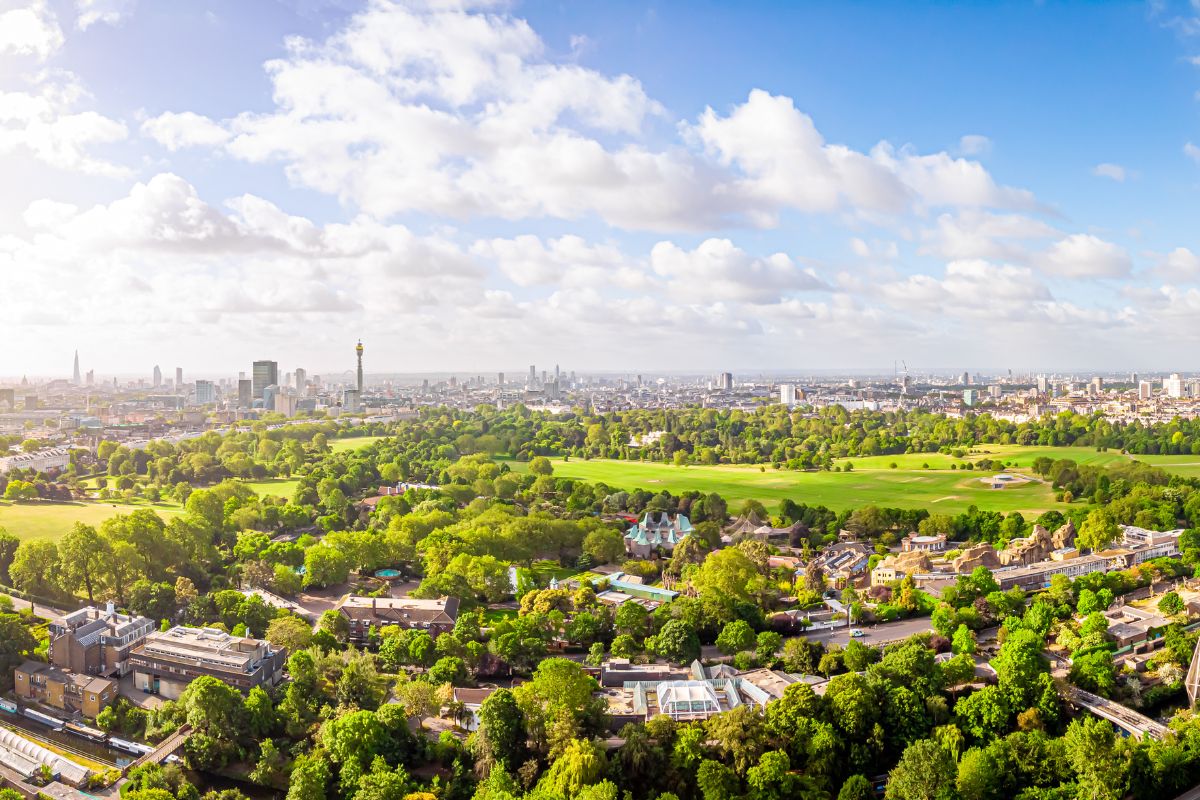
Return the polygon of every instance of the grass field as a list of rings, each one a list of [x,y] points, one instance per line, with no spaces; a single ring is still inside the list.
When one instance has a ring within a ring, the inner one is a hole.
[[[0,501],[0,526],[23,540],[44,539],[57,539],[69,532],[76,521],[97,526],[105,520],[118,514],[127,514],[142,508],[150,508],[165,518],[180,511],[178,504],[164,503],[115,504],[98,502],[38,502],[14,504]]]
[[[871,504],[904,508],[923,508],[944,513],[959,513],[972,504],[982,509],[1006,512],[1039,513],[1056,506],[1050,486],[1034,482],[995,491],[979,480],[995,471],[962,470],[964,463],[988,459],[1009,464],[1009,471],[1030,476],[1029,467],[1037,457],[1068,458],[1080,463],[1101,465],[1134,458],[1114,451],[1101,452],[1085,447],[1037,447],[1013,445],[980,445],[960,458],[936,453],[909,454],[840,459],[838,465],[853,464],[852,472],[799,472],[752,466],[677,466],[654,463],[605,460],[554,460],[555,475],[580,479],[626,489],[717,492],[731,502],[754,499],[773,509],[784,498],[839,510]],[[1182,475],[1200,476],[1200,456],[1139,456],[1135,458]],[[526,465],[513,462],[514,469],[523,470]]]
[[[274,478],[257,481],[244,481],[243,483],[261,496],[275,496],[290,500],[299,484],[299,479]]]
[[[361,436],[336,439],[329,442],[330,449],[334,452],[341,452],[349,450],[357,450],[368,446],[386,437],[378,436]]]

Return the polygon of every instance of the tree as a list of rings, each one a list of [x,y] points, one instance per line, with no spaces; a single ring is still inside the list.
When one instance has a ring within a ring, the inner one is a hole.
[[[885,796],[886,800],[951,800],[955,793],[956,767],[953,759],[948,752],[931,739],[922,739],[908,746],[901,757],[899,762],[889,775]]]
[[[17,550],[13,563],[9,571],[15,588],[32,595],[42,596],[53,595],[61,570],[61,562],[58,549],[54,542],[45,540],[24,541]]]
[[[321,753],[298,757],[289,778],[289,788],[286,800],[327,800],[327,788],[331,776],[328,762]]]
[[[774,663],[776,656],[783,642],[782,634],[772,631],[764,631],[757,634],[755,645],[755,658],[762,664],[770,666]]]
[[[319,619],[318,626],[319,630],[328,633],[340,642],[345,642],[349,635],[349,622],[345,615],[335,609],[328,609],[324,611]]]
[[[1067,759],[1075,772],[1079,787],[1077,797],[1089,800],[1117,800],[1125,795],[1129,779],[1129,752],[1124,739],[1117,737],[1113,726],[1104,720],[1086,715],[1070,724],[1063,739]]]
[[[655,652],[662,657],[674,663],[689,663],[700,656],[700,643],[694,628],[685,621],[678,619],[668,621],[655,638]]]
[[[417,720],[419,726],[423,727],[425,718],[430,716],[441,707],[437,699],[437,690],[430,682],[410,680],[398,683],[395,692],[398,700],[409,717]]]
[[[843,784],[837,796],[837,800],[874,800],[875,795],[873,785],[863,774],[856,774],[849,777]]]
[[[755,633],[746,620],[736,620],[725,625],[716,641],[716,645],[720,651],[726,655],[732,655],[739,652],[751,650],[755,643]]]
[[[524,742],[525,738],[524,717],[512,692],[502,688],[487,697],[480,706],[479,717],[479,734],[481,746],[491,761],[505,767],[510,768],[524,761]]]
[[[597,563],[602,564],[616,562],[624,555],[624,538],[620,532],[609,528],[599,528],[588,533],[583,542],[582,547],[583,552],[591,556]]]
[[[261,687],[255,687],[250,690],[243,704],[248,733],[256,740],[261,740],[268,736],[276,724],[277,716],[271,698]]]
[[[305,554],[305,570],[304,585],[323,587],[345,582],[349,576],[350,562],[342,552],[333,546],[323,544],[308,548]]]
[[[435,685],[445,684],[460,685],[464,682],[467,676],[467,670],[462,658],[455,656],[448,656],[439,659],[427,672],[427,678]]]
[[[90,605],[95,603],[95,591],[101,579],[104,561],[111,553],[111,548],[107,540],[101,537],[96,528],[76,522],[71,531],[67,533],[58,544],[62,567],[60,575],[61,585],[69,592],[77,591],[81,586],[85,591]]]
[[[649,613],[645,607],[635,602],[626,602],[619,606],[614,618],[614,628],[618,634],[627,635],[637,638],[644,637],[648,631],[649,623]]]
[[[364,772],[377,754],[383,750],[388,734],[374,712],[364,710],[344,714],[328,722],[322,727],[321,742],[334,762],[342,766],[344,775],[348,766],[356,767],[360,772]]]
[[[0,584],[6,585],[10,583],[9,569],[12,564],[21,540],[4,529],[0,527]]]
[[[1158,604],[1159,610],[1169,615],[1176,615],[1182,613],[1185,608],[1184,604],[1178,593],[1174,591],[1170,591],[1165,594]]]
[[[34,650],[39,643],[17,614],[0,614],[0,686],[7,684],[10,688],[14,668],[20,665]]]
[[[590,784],[597,783],[605,770],[606,762],[604,752],[599,746],[590,741],[577,739],[568,744],[565,751],[558,757],[538,782],[537,791],[549,797],[572,799],[578,797],[583,789]]]
[[[309,646],[312,641],[312,630],[309,624],[297,616],[289,614],[284,616],[278,617],[271,621],[266,631],[266,639],[273,645],[291,652],[303,649]]]
[[[954,707],[959,727],[980,741],[985,742],[1002,733],[1007,729],[1012,712],[1005,694],[998,687],[988,686],[958,700]]]
[[[960,624],[953,635],[952,644],[952,651],[956,654],[974,655],[976,648],[975,634],[964,624]]]
[[[553,467],[549,459],[543,456],[538,456],[530,460],[528,470],[530,474],[541,476],[549,476],[553,474]]]
[[[244,706],[241,694],[229,685],[214,677],[205,675],[192,681],[179,699],[179,703],[183,708],[188,722],[196,731],[220,739],[236,740],[243,728],[244,718]]]
[[[1097,551],[1105,549],[1115,541],[1120,533],[1120,529],[1111,512],[1106,508],[1096,508],[1090,512],[1080,527],[1076,538],[1078,546]]]
[[[1112,654],[1106,649],[1102,648],[1076,656],[1072,660],[1072,664],[1069,676],[1071,682],[1086,690],[1103,697],[1111,697],[1116,688],[1115,669]]]

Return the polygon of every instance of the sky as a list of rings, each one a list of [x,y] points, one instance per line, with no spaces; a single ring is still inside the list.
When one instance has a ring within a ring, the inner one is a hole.
[[[0,0],[0,329],[6,333],[0,376],[67,376],[73,352],[100,375],[183,367],[186,374],[233,374],[262,357],[315,372],[352,367],[354,342],[364,340],[368,372],[524,370],[529,363],[582,371],[871,370],[903,360],[911,370],[1195,370],[1200,331],[1200,3],[1036,3],[496,2],[465,0]]]

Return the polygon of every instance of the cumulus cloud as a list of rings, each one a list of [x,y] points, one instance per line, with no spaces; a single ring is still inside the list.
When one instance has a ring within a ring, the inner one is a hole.
[[[142,134],[156,141],[168,150],[174,152],[184,148],[201,146],[214,147],[224,144],[229,138],[229,133],[220,125],[207,117],[191,112],[178,113],[168,112],[144,121],[140,129]]]
[[[979,163],[944,153],[925,154],[884,143],[868,153],[825,141],[812,120],[789,99],[756,89],[725,115],[708,108],[694,121],[677,121],[679,140],[651,147],[650,126],[668,120],[664,110],[632,75],[611,75],[554,59],[528,22],[505,13],[452,4],[411,5],[378,0],[325,40],[289,39],[287,55],[266,64],[274,89],[275,110],[214,121],[186,111],[155,116],[142,130],[171,150],[191,146],[223,147],[235,157],[253,162],[280,162],[293,182],[339,197],[343,202],[380,218],[416,211],[457,218],[474,217],[577,219],[593,215],[618,228],[646,230],[702,230],[734,225],[773,226],[785,211],[895,215],[936,206],[1030,207],[1034,200],[1028,192],[998,185]]]
[[[1048,224],[1030,216],[1018,214],[1000,214],[972,209],[965,209],[954,213],[940,214],[934,228],[922,230],[920,252],[952,260],[967,259],[993,259],[1022,262],[1028,260],[1028,245],[1030,241],[1051,239],[1061,234]]]
[[[1092,171],[1093,175],[1110,179],[1119,182],[1124,182],[1132,175],[1123,166],[1111,163],[1102,163],[1095,166]]]
[[[812,270],[802,269],[786,254],[778,253],[762,258],[753,257],[726,239],[709,238],[692,250],[686,250],[671,242],[658,242],[651,251],[650,262],[654,272],[668,280],[671,296],[694,302],[739,301],[755,303],[778,303],[786,293],[827,288]]]
[[[1131,258],[1123,247],[1088,234],[1073,234],[1053,244],[1035,259],[1041,268],[1050,273],[1069,278],[1115,278],[1129,275],[1132,265]]]
[[[76,0],[76,9],[77,13],[76,26],[81,30],[85,30],[98,23],[116,25],[130,12],[136,0]]]
[[[30,91],[0,91],[0,155],[22,150],[40,161],[59,168],[92,175],[117,176],[128,174],[128,170],[123,166],[91,154],[92,148],[126,139],[127,130],[124,124],[94,111],[75,111],[85,93],[73,76],[61,72],[38,75]]]
[[[1183,151],[1186,156],[1193,161],[1200,164],[1200,148],[1188,141],[1183,147]]]
[[[960,152],[967,156],[984,155],[990,152],[992,147],[992,141],[987,136],[977,135],[965,135],[960,138],[959,147]]]
[[[19,55],[29,55],[43,61],[56,52],[63,45],[64,37],[55,17],[44,0],[36,0],[25,5],[0,11],[0,55],[7,53]]]

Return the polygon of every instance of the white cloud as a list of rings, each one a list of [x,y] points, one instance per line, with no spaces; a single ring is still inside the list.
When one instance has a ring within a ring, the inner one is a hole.
[[[1047,272],[1070,278],[1114,278],[1126,276],[1130,273],[1132,262],[1127,252],[1120,246],[1088,234],[1073,234],[1055,243],[1037,257],[1037,264]]]
[[[581,236],[567,235],[545,242],[537,236],[527,234],[508,239],[480,240],[471,247],[471,254],[496,264],[504,275],[519,286],[561,285],[588,286],[595,288],[616,287],[627,289],[647,288],[650,284],[644,269],[632,266],[619,248],[612,244],[589,245]]]
[[[992,141],[987,136],[974,134],[975,135],[965,135],[960,138],[959,147],[960,152],[969,156],[984,155],[990,152],[992,148]]]
[[[1163,280],[1178,283],[1187,283],[1200,281],[1200,256],[1185,247],[1178,247],[1163,257],[1155,271]]]
[[[1027,241],[1049,239],[1061,235],[1053,227],[1035,218],[1018,214],[999,214],[972,209],[965,209],[954,213],[946,213],[938,216],[936,228],[923,230],[921,234],[922,244],[919,252],[954,260],[978,258],[1022,262],[1028,260]]]
[[[695,122],[678,122],[679,140],[650,147],[652,124],[667,114],[632,75],[609,76],[573,63],[557,63],[528,23],[504,13],[475,13],[456,4],[413,6],[378,0],[323,42],[292,38],[286,56],[267,63],[276,108],[268,114],[247,113],[218,122],[187,112],[156,116],[143,129],[169,149],[193,146],[225,147],[235,157],[253,162],[280,161],[292,182],[338,197],[342,202],[382,218],[415,211],[456,218],[476,217],[577,219],[594,215],[618,228],[646,230],[707,230],[735,225],[773,226],[787,210],[815,213],[850,211],[864,216],[897,215],[934,206],[1031,207],[1030,193],[998,185],[978,162],[881,144],[868,154],[825,141],[811,120],[788,99],[756,90],[725,116],[707,108]]]
[[[30,91],[0,92],[0,155],[23,149],[42,162],[63,169],[92,175],[119,176],[127,174],[127,169],[110,161],[91,155],[89,151],[95,146],[121,141],[127,137],[127,129],[123,123],[93,111],[73,111],[85,93],[71,75],[60,73],[38,75]]]
[[[43,61],[56,52],[63,44],[63,34],[52,11],[48,7],[44,0],[35,0],[23,6],[0,12],[0,55],[7,53],[19,55],[31,55]]]
[[[1188,141],[1183,147],[1183,151],[1186,156],[1200,165],[1200,148]]]
[[[212,147],[224,144],[231,137],[226,129],[207,117],[191,112],[174,113],[168,112],[144,121],[140,129],[142,135],[150,137],[169,150],[174,152],[184,148],[202,146]]]
[[[85,30],[97,23],[116,25],[132,10],[135,0],[76,0],[76,9],[77,13],[76,26],[81,30]]]
[[[799,268],[787,254],[778,253],[762,258],[753,257],[726,239],[709,238],[692,250],[688,251],[671,242],[660,242],[651,249],[650,262],[655,273],[669,280],[669,296],[691,302],[740,301],[754,303],[775,303],[792,292],[827,288],[813,271]]]
[[[1132,175],[1121,165],[1110,163],[1102,163],[1095,166],[1092,171],[1094,176],[1108,178],[1117,182],[1123,182]]]

